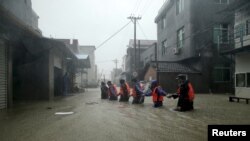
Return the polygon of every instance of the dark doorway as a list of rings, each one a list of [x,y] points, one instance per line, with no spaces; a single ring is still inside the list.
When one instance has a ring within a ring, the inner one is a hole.
[[[57,96],[63,95],[63,75],[62,70],[56,67],[54,67],[54,95]]]

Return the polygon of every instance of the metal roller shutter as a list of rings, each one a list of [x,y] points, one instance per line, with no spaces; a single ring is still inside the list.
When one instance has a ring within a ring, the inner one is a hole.
[[[7,53],[6,48],[2,42],[1,41],[0,39],[0,109],[3,109],[7,107]]]

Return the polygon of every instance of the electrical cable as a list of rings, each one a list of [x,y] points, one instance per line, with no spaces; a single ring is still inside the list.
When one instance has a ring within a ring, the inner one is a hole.
[[[113,34],[99,45],[98,45],[96,49],[98,49],[99,48],[111,39],[120,32],[132,22],[130,21],[126,24],[116,32]]]
[[[143,34],[146,40],[148,40],[147,36],[146,35],[138,21],[135,21],[138,23],[139,27],[139,28]]]

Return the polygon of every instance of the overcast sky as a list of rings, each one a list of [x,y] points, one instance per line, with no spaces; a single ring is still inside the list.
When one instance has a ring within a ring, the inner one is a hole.
[[[156,30],[156,25],[154,20],[158,12],[165,0],[32,0],[32,6],[34,10],[39,16],[39,28],[42,30],[43,36],[57,38],[78,39],[80,45],[93,45],[97,47],[104,41],[130,21],[126,18],[133,14],[143,16],[137,27],[137,39],[146,39],[155,40],[157,39]],[[133,39],[133,24],[131,23],[127,27],[102,46],[95,51],[96,58],[96,62],[99,72],[103,71],[106,77],[110,77],[110,71],[115,67],[115,63],[111,60],[117,59],[119,60],[118,67],[121,67],[122,58],[126,53],[126,49],[130,39]]]

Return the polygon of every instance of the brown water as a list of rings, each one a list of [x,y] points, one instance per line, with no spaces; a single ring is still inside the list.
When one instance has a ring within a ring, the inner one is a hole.
[[[218,95],[200,94],[196,95],[194,106],[196,110],[188,112],[178,112],[171,110],[176,106],[177,100],[169,99],[165,98],[164,107],[157,109],[152,107],[151,97],[146,98],[144,105],[131,105],[132,97],[129,103],[122,103],[115,101],[101,100],[99,89],[91,89],[83,94],[79,94],[58,99],[52,102],[42,102],[22,103],[16,104],[13,109],[0,111],[0,140],[3,141],[85,141],[118,141],[137,141],[141,140],[152,141],[184,141],[207,141],[207,124],[250,124],[250,104],[240,103],[234,102],[232,103],[228,101],[228,95]],[[71,112],[75,113],[70,115],[55,115],[56,112]]]

